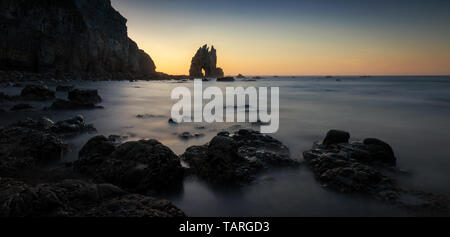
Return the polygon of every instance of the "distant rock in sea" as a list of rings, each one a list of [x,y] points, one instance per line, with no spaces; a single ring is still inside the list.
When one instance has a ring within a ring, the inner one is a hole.
[[[65,72],[70,73],[130,73],[142,75],[154,75],[156,67],[150,56],[138,48],[137,44],[127,36],[127,20],[111,6],[110,0],[94,0],[36,1],[14,0],[6,0],[1,2],[0,15],[0,35],[2,35],[2,42],[0,46],[0,70],[8,71],[49,72],[53,73],[55,77],[60,76]]]
[[[203,47],[199,48],[194,57],[192,58],[190,70],[190,76],[194,78],[211,77],[223,77],[224,73],[222,69],[216,66],[217,60],[216,50],[213,45],[210,51],[208,46],[205,44]],[[203,75],[202,70],[206,73]]]

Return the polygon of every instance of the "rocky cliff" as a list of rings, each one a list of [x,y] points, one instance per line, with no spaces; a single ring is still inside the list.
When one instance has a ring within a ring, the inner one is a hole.
[[[150,56],[138,48],[137,44],[127,36],[126,19],[111,6],[110,0],[0,0],[0,70],[8,71],[12,70],[36,72],[95,73],[131,73],[150,76],[155,74],[155,66]]]
[[[216,67],[217,61],[217,57],[215,49],[213,45],[210,50],[206,44],[204,46],[198,49],[198,50],[192,59],[191,63],[190,72],[190,77],[224,77],[223,69]],[[203,75],[202,68],[205,72]]]

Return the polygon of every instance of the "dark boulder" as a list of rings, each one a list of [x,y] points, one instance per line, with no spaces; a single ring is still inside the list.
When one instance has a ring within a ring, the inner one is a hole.
[[[48,87],[41,85],[28,85],[21,91],[21,95],[24,99],[41,101],[52,100],[55,98],[55,92],[48,89]]]
[[[60,159],[67,148],[67,144],[55,135],[51,133],[30,128],[14,126],[5,127],[0,129],[0,176],[14,176],[18,171],[22,171],[25,169],[31,169],[40,165],[44,165]]]
[[[289,149],[277,140],[271,137],[252,130],[241,130],[231,136],[226,132],[222,132],[212,139],[209,144],[201,146],[195,146],[188,148],[181,158],[188,163],[190,167],[197,175],[210,182],[218,184],[238,184],[247,183],[254,179],[255,175],[260,171],[275,167],[297,166],[298,162],[290,158]]]
[[[60,182],[51,184],[40,184],[36,186],[32,186],[12,179],[0,178],[0,217],[184,217],[185,215],[182,211],[173,205],[170,201],[157,199],[150,197],[128,193],[117,187],[110,184],[93,184],[78,180],[64,180]]]
[[[339,130],[329,130],[325,138],[322,143],[324,146],[331,145],[342,143],[348,143],[348,142],[350,138],[350,134],[347,132]]]
[[[304,152],[303,156],[306,163],[312,170],[316,178],[323,187],[344,193],[362,194],[390,204],[422,213],[437,212],[439,216],[444,212],[448,214],[450,210],[450,198],[441,195],[405,189],[399,186],[394,175],[398,169],[395,166],[396,160],[392,148],[386,143],[378,139],[370,138],[360,142],[343,143],[341,139],[336,143],[327,145],[315,143],[312,149]],[[343,138],[348,137],[343,133]]]
[[[156,191],[161,191],[178,189],[184,176],[182,167],[179,158],[167,147],[155,140],[143,140],[121,144],[111,152],[112,146],[112,141],[105,140],[105,137],[95,137],[88,142],[82,149],[79,156],[79,160],[75,162],[74,166],[75,170],[82,171],[91,176],[98,181],[111,183],[130,191],[141,193],[150,193]],[[101,144],[97,148],[92,146],[92,144]]]
[[[86,105],[87,104],[96,104],[101,102],[102,100],[100,96],[98,94],[98,90],[84,90],[77,89],[73,90],[68,93],[68,97],[69,101],[73,102],[73,103]]]
[[[77,172],[84,173],[92,175],[95,174],[96,170],[105,160],[109,158],[109,155],[117,148],[112,140],[100,135],[90,139],[82,148],[79,152],[79,159],[74,162],[74,170]]]
[[[16,105],[15,105],[9,110],[14,111],[26,110],[33,109],[34,107],[28,104],[18,104]]]
[[[378,160],[382,162],[393,164],[397,163],[396,162],[396,158],[393,150],[391,146],[385,142],[375,138],[366,138],[368,139],[364,139],[363,144],[367,146],[367,148],[370,152],[371,156],[374,157],[374,160]]]

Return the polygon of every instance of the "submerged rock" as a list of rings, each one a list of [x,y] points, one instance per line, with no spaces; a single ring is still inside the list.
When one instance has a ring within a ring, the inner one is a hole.
[[[228,132],[221,132],[206,145],[189,147],[182,156],[182,159],[187,162],[195,173],[202,178],[210,182],[218,184],[238,184],[247,183],[253,180],[256,174],[260,171],[268,169],[272,167],[294,166],[299,165],[297,161],[291,159],[289,153],[289,149],[277,140],[271,137],[252,130],[240,130],[231,137]]]
[[[63,85],[59,85],[56,87],[56,91],[67,92],[68,92],[74,89],[75,87],[76,86],[70,85],[66,85],[68,86]]]
[[[184,140],[188,140],[192,138],[199,138],[204,136],[204,134],[200,133],[191,134],[190,132],[184,132],[180,134],[179,133],[178,137]]]
[[[78,115],[74,117],[74,118],[62,121],[57,122],[50,127],[50,131],[51,131],[58,134],[74,134],[86,132],[90,133],[98,131],[92,126],[94,125],[91,124],[86,124],[85,121],[84,117],[82,115]]]
[[[216,81],[221,82],[230,82],[235,81],[234,77],[221,77],[216,79],[218,80]]]
[[[378,139],[371,138],[366,139],[362,142],[356,141],[348,143],[349,133],[342,131],[333,130],[328,133],[327,136],[322,144],[317,143],[313,145],[312,149],[304,152],[303,156],[306,163],[312,170],[315,176],[322,186],[340,192],[345,193],[364,194],[374,198],[397,206],[409,208],[422,213],[426,211],[441,212],[450,212],[450,197],[417,191],[406,190],[400,187],[393,176],[388,176],[388,173],[396,170],[396,158],[392,149],[388,144]],[[413,204],[410,201],[411,197],[418,201]]]
[[[99,106],[94,104],[94,103],[83,104],[71,101],[69,101],[61,99],[56,99],[58,100],[55,100],[49,108],[49,109],[54,110],[74,110],[93,109],[103,109],[103,106]]]
[[[143,140],[124,143],[116,147],[111,139],[108,139],[102,136],[98,136],[91,139],[81,150],[79,154],[79,158],[74,164],[74,169],[79,172],[84,173],[92,177],[97,181],[104,182],[108,182],[116,185],[129,191],[141,193],[150,193],[156,191],[164,191],[178,188],[184,176],[182,167],[179,158],[167,147],[155,140]]]
[[[64,180],[60,182],[52,184],[40,184],[34,187],[12,179],[0,178],[0,217],[185,217],[184,213],[169,201],[135,194],[130,194],[115,186],[110,184],[93,184],[78,180]]]
[[[86,124],[83,115],[78,115],[73,118],[66,120],[55,122],[46,117],[41,117],[38,121],[30,118],[14,123],[13,126],[23,127],[33,129],[39,130],[45,132],[49,132],[55,134],[64,135],[68,136],[86,132],[96,132],[96,130],[92,124]]]
[[[20,96],[11,96],[6,94],[2,92],[0,92],[0,102],[5,101],[11,101],[20,99]]]
[[[42,101],[51,100],[55,98],[55,92],[50,90],[45,86],[41,85],[28,85],[21,91],[21,95],[24,99]]]

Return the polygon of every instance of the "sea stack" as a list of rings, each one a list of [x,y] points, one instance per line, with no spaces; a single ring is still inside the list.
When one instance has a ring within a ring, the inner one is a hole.
[[[203,47],[199,48],[195,55],[192,59],[190,70],[190,77],[196,78],[209,77],[214,77],[216,78],[225,76],[222,69],[216,66],[217,62],[217,57],[216,50],[213,45],[210,50],[206,43]],[[202,70],[204,70],[204,75],[202,71]]]

